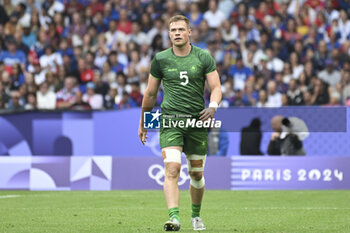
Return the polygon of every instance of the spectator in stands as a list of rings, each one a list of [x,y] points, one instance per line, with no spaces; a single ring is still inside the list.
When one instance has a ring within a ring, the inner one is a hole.
[[[334,87],[340,82],[341,78],[340,72],[334,69],[333,60],[329,59],[328,58],[325,62],[326,67],[325,68],[325,69],[321,71],[318,75],[319,78],[332,87]]]
[[[36,95],[37,103],[37,108],[40,109],[48,109],[52,110],[55,109],[56,105],[56,93],[49,89],[49,85],[47,82],[43,82],[40,86],[40,88]]]
[[[36,44],[37,38],[35,33],[31,31],[30,24],[30,22],[29,21],[25,21],[24,23],[23,21],[22,25],[23,33],[21,37],[21,42],[29,48],[30,48]]]
[[[313,88],[313,92],[311,101],[313,104],[314,105],[324,105],[328,103],[329,101],[328,85],[323,82],[322,80],[318,79],[316,79],[315,82],[315,87]]]
[[[287,91],[288,105],[304,105],[303,94],[298,88],[297,83],[298,82],[294,79],[291,79],[289,83],[289,90]]]
[[[257,31],[256,25],[256,21],[254,17],[250,16],[251,17],[248,17],[246,21],[244,27],[245,25],[246,33],[247,33],[246,36],[247,41],[260,41],[260,33],[258,29]]]
[[[156,53],[160,52],[160,51],[164,50],[163,43],[162,39],[160,34],[156,34],[151,44],[151,48],[152,52],[151,56],[154,57]]]
[[[85,35],[87,31],[87,27],[84,23],[84,18],[82,14],[82,12],[77,11],[72,14],[72,21],[68,29],[68,36],[71,37],[74,35],[75,35],[81,39]]]
[[[255,106],[257,102],[259,94],[258,91],[255,90],[252,82],[247,82],[244,91],[242,99],[243,103],[247,106]]]
[[[234,96],[233,88],[232,83],[230,80],[227,80],[222,86],[222,91],[223,95],[222,100],[220,104],[220,107],[226,108],[232,105]]]
[[[5,69],[5,66],[3,61],[0,61],[0,78]],[[0,53],[1,53],[1,49],[2,45],[1,43],[2,43],[0,39]]]
[[[252,64],[250,68],[253,69],[254,67],[259,65],[261,60],[264,59],[266,55],[264,53],[258,46],[258,42],[254,40],[250,40],[245,43],[241,43],[241,49],[244,63],[246,64],[249,62],[248,60],[248,56],[249,52],[251,55],[250,55],[252,59]]]
[[[316,75],[316,74],[313,63],[312,61],[307,61],[306,60],[304,69],[303,73],[305,77],[306,81],[306,85],[310,81],[312,77]],[[302,73],[299,77],[299,81],[300,80]]]
[[[105,23],[103,19],[103,10],[101,11],[96,12],[93,19],[94,23],[95,26],[98,33],[102,33],[106,31],[107,31],[108,27]]]
[[[278,58],[285,62],[288,62],[289,54],[286,47],[284,46],[283,45],[281,40],[276,38],[274,38],[272,42],[272,48],[273,52],[276,56]]]
[[[60,13],[64,11],[65,9],[64,5],[63,3],[59,1],[49,0],[48,3],[48,14],[52,17],[54,16],[55,12],[59,12]]]
[[[312,93],[311,95],[310,91],[304,91],[303,94],[304,105],[306,106],[310,106],[313,105],[312,98]]]
[[[117,30],[122,32],[128,35],[132,32],[132,24],[128,19],[128,13],[126,9],[120,9],[120,18],[117,24]]]
[[[209,3],[209,10],[204,13],[204,19],[207,21],[210,28],[218,28],[221,24],[226,18],[224,13],[217,9],[217,4],[216,0],[210,0]]]
[[[83,93],[79,90],[75,92],[75,98],[74,102],[71,107],[72,110],[91,110],[91,106],[87,102],[83,100]]]
[[[102,81],[102,79],[100,71],[96,70],[94,73],[94,77],[93,82],[95,85],[95,92],[98,94],[102,94],[100,95],[105,96],[108,92],[109,88],[109,84],[105,82]]]
[[[9,98],[10,98],[8,94],[5,91],[3,83],[4,82],[0,82],[0,101],[1,103],[0,108],[1,106],[0,110],[1,108],[5,108],[5,104],[8,103]]]
[[[103,65],[107,60],[107,54],[103,48],[99,48],[96,53],[96,56],[94,60],[94,67],[95,67],[100,70],[102,69]],[[90,51],[90,52],[92,55],[94,54]]]
[[[249,68],[244,66],[244,65],[241,53],[236,58],[236,64],[232,66],[231,67],[229,73],[233,78],[234,80],[234,89],[236,90],[240,90],[244,89],[245,85],[245,81],[250,78],[253,74],[252,70]]]
[[[328,104],[326,105],[329,106],[340,106],[341,97],[339,93],[335,91],[333,91],[330,95],[330,99]]]
[[[1,80],[2,82],[2,86],[4,93],[8,94],[9,95],[10,95],[12,90],[13,90],[12,87],[12,81],[11,76],[9,71],[6,70],[2,72]]]
[[[350,23],[349,16],[346,11],[345,8],[341,8],[339,13],[339,17],[340,16],[338,20],[339,30],[340,37],[339,42],[342,43],[347,42],[345,41],[349,40],[350,30]],[[337,17],[334,17],[334,19],[337,19]]]
[[[160,39],[161,42],[159,46],[160,48],[164,48],[168,47],[168,32],[166,28],[165,29],[163,21],[160,17],[155,19],[153,26],[148,32],[147,34],[148,40],[147,40],[151,45],[156,40],[154,40],[157,35],[159,35]]]
[[[33,67],[34,71],[26,75],[28,76],[29,74],[30,76],[34,75],[34,80],[36,85],[39,85],[44,82],[46,78],[46,74],[48,73],[52,73],[52,71],[47,72],[47,70],[42,68],[39,61],[35,61],[35,64],[34,62]]]
[[[118,85],[115,83],[111,83],[110,86],[110,88],[107,95],[105,95],[104,100],[104,108],[107,109],[113,109],[116,104],[116,98],[118,94],[118,89],[117,91]]]
[[[176,1],[173,1],[169,0],[171,1],[166,1],[165,5],[165,11],[163,15],[162,13],[162,17],[164,21],[166,21],[172,17],[175,16],[178,10],[177,6]]]
[[[258,101],[256,105],[258,107],[270,107],[267,104],[267,92],[263,89],[262,88],[259,92],[259,96]]]
[[[69,76],[79,77],[78,64],[85,83],[93,81],[100,92],[98,83],[102,83],[104,96],[110,84],[118,82],[117,104],[122,98],[124,90],[131,94],[130,82],[139,81],[141,96],[147,82],[150,62],[155,53],[169,47],[169,41],[166,24],[167,18],[179,12],[188,15],[192,23],[192,44],[208,50],[216,60],[222,83],[232,78],[233,89],[227,92],[229,96],[234,90],[243,90],[236,93],[236,100],[232,99],[225,102],[225,106],[233,104],[254,105],[254,98],[250,98],[253,86],[253,93],[264,92],[270,80],[276,81],[278,93],[290,93],[281,96],[281,105],[294,104],[290,97],[302,92],[305,105],[328,105],[333,92],[341,94],[340,104],[347,104],[347,85],[340,77],[344,77],[342,72],[350,71],[350,44],[349,19],[350,13],[343,0],[336,4],[332,1],[300,1],[297,5],[295,1],[240,1],[222,0],[162,2],[136,1],[83,1],[71,0],[67,2],[50,0],[40,4],[34,1],[19,4],[15,1],[6,0],[0,8],[5,10],[5,14],[0,14],[0,21],[3,32],[0,36],[0,60],[6,67],[5,78],[1,78],[3,88],[9,96],[12,90],[20,89],[22,100],[45,81],[49,83],[49,89],[56,92],[63,88],[64,80]],[[128,79],[121,86],[117,80],[117,73],[123,73]],[[333,68],[329,74],[325,65],[329,58],[333,61]],[[21,84],[21,74],[35,81]],[[102,82],[93,80],[96,72],[101,72]],[[44,51],[50,44],[53,48],[48,55]],[[251,70],[249,74],[236,67],[240,66]],[[317,78],[325,81],[319,89]],[[16,64],[20,64],[22,72],[17,72]],[[4,97],[3,106],[8,105],[8,100]],[[256,105],[266,106],[265,100]],[[161,101],[162,96],[160,91],[157,101]],[[283,83],[279,82],[281,70]],[[337,74],[335,79],[330,77],[333,73]],[[294,91],[294,84],[296,80],[297,86]],[[1,77],[4,72],[0,70]],[[125,104],[130,107],[135,105]]]
[[[277,92],[281,93],[282,94],[288,93],[287,92],[289,87],[288,84],[284,83],[283,81],[283,77],[281,72],[275,72],[274,75],[274,80],[276,83],[277,88]]]
[[[4,102],[2,98],[2,96],[0,96],[0,109],[3,109],[4,107]],[[1,85],[1,84],[0,83],[0,85]]]
[[[99,110],[103,109],[103,97],[101,94],[97,94],[95,91],[96,87],[94,83],[92,82],[90,82],[86,84],[87,94],[86,92],[83,96],[83,101],[88,103],[91,107],[91,108],[95,110]]]
[[[124,91],[122,94],[122,96],[118,104],[116,105],[115,106],[116,109],[125,109],[133,107],[136,107],[137,105],[130,97],[128,93],[129,92]]]
[[[199,42],[204,43],[208,43],[210,38],[211,38],[212,34],[212,32],[209,27],[207,20],[203,19],[200,24],[199,27],[200,36],[199,37]]]
[[[189,19],[190,23],[190,25],[195,28],[199,26],[201,21],[203,20],[203,13],[199,11],[198,3],[196,2],[191,2],[190,5],[189,13],[185,16]]]
[[[300,60],[296,52],[292,52],[290,55],[290,60],[292,71],[292,76],[294,79],[298,79],[300,75],[303,71],[304,70],[304,66],[300,63]]]
[[[289,62],[285,62],[283,66],[283,70],[282,72],[283,78],[283,82],[285,83],[289,83],[290,81],[293,77],[292,73],[291,64]]]
[[[62,89],[57,92],[56,98],[56,107],[60,109],[65,109],[69,108],[74,104],[75,100],[75,93],[79,90],[77,86],[77,82],[76,78],[72,77],[68,76],[70,77],[65,78],[64,82],[64,86]]]
[[[21,2],[16,6],[15,11],[18,12],[19,16],[18,23],[21,25],[26,22],[30,22],[31,17],[29,13],[27,11],[26,13],[27,7],[25,3]]]
[[[22,35],[23,35],[22,31],[18,30],[17,30],[13,36],[13,37],[15,40],[17,45],[17,49],[24,52],[25,56],[26,55],[29,53],[29,49],[28,46],[23,43],[22,39]]]
[[[20,15],[16,12],[14,11],[10,14],[9,15],[9,20],[5,23],[4,28],[4,34],[8,36],[9,35],[13,35],[15,33],[18,20],[19,16]]]
[[[80,81],[83,83],[85,83],[93,81],[94,75],[94,73],[90,66],[87,64],[85,59],[83,58],[79,58],[78,63],[78,69],[80,76]]]
[[[234,91],[234,97],[232,102],[232,106],[238,107],[241,106],[249,106],[249,102],[245,102],[243,99],[243,90],[238,89]]]
[[[4,62],[5,66],[12,66],[17,63],[21,64],[22,69],[25,70],[25,65],[26,57],[23,51],[17,49],[17,44],[14,38],[13,37],[9,37],[6,42],[7,51],[2,51],[0,55],[0,61]]]
[[[342,103],[345,105],[350,106],[347,104],[350,104],[350,100],[349,102],[347,102],[350,97],[350,71],[345,71],[342,73],[343,87],[344,85],[342,92]]]
[[[268,94],[267,101],[266,105],[269,107],[281,107],[282,105],[282,97],[281,93],[277,92],[277,86],[275,81],[271,80],[270,80],[267,85],[267,92]]]
[[[147,43],[147,36],[145,32],[141,31],[140,23],[136,21],[132,23],[132,30],[129,36],[129,41],[133,41],[137,43],[140,46],[145,43]]]
[[[94,16],[99,12],[103,12],[104,8],[103,2],[102,4],[100,1],[96,0],[91,0],[91,1],[88,7],[90,7],[92,12],[93,17]]]
[[[321,39],[318,43],[318,48],[315,53],[316,67],[318,70],[322,70],[325,66],[325,61],[328,59],[329,55],[329,51],[327,50],[327,46],[326,41],[322,40]]]
[[[268,70],[270,70],[272,72],[282,72],[284,64],[282,60],[277,57],[274,53],[274,50],[271,48],[267,48],[265,51],[268,58],[268,61],[266,65]]]
[[[260,63],[256,68],[255,74],[262,77],[264,81],[264,83],[271,79],[273,74],[272,71],[267,68],[268,57],[264,54],[263,54],[260,59]]]
[[[111,51],[108,56],[108,60],[109,64],[111,67],[112,71],[114,71],[116,73],[123,72],[124,68],[124,65],[122,64],[118,61],[117,52],[115,51]]]
[[[20,64],[16,63],[16,64],[12,66],[12,70],[11,81],[11,89],[18,89],[24,82],[24,75],[21,68]]]
[[[54,51],[54,49],[52,45],[47,45],[44,49],[45,54],[41,56],[39,60],[40,64],[40,66],[44,69],[50,70],[55,73],[58,71],[58,66],[64,65],[63,64],[63,62],[62,57],[60,53]]]
[[[116,81],[116,73],[112,71],[110,66],[109,62],[105,62],[103,65],[102,70],[102,80],[103,82],[110,83],[110,84]]]
[[[27,110],[33,110],[37,109],[37,105],[36,96],[34,93],[28,93],[28,95],[26,97],[26,104],[24,105],[24,109]]]
[[[12,91],[11,94],[11,98],[8,103],[7,109],[12,110],[24,110],[25,101],[23,101],[21,100],[21,96],[19,92],[17,91]]]
[[[225,20],[222,22],[222,26],[221,33],[224,41],[227,43],[231,41],[235,41],[238,36],[238,26],[235,24],[230,24],[230,22],[229,20]],[[193,35],[192,36],[193,38]]]
[[[139,82],[134,82],[132,83],[131,84],[131,88],[130,97],[133,101],[134,102],[135,102],[137,106],[141,106],[142,102],[142,99],[143,97],[140,91],[140,86]]]

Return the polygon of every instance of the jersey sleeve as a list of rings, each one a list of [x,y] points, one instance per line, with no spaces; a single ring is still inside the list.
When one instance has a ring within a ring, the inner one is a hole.
[[[212,72],[216,70],[216,63],[214,59],[208,52],[204,52],[203,60],[204,68],[204,73],[207,74]]]
[[[157,59],[155,55],[154,57],[151,64],[150,74],[155,78],[158,79],[162,79],[162,73],[160,67],[159,61]]]

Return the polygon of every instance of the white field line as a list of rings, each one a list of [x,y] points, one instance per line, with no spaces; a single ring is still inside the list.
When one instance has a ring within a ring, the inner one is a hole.
[[[346,208],[332,207],[245,207],[241,208],[235,208],[233,209],[240,210],[350,210],[350,208]]]
[[[1,196],[0,194],[0,199],[14,198],[19,197],[21,196],[19,195],[3,195]]]
[[[241,208],[224,208],[224,210],[242,211],[259,210],[288,210],[286,211],[293,210],[350,210],[350,208],[327,207],[302,207],[298,208],[280,207],[260,207],[262,208],[254,207],[243,207]],[[154,210],[164,210],[164,208],[141,207],[105,207],[107,208],[101,207],[95,207],[97,208],[89,207],[68,207],[64,208],[60,207],[61,208],[55,208],[53,209],[60,210],[68,210],[66,209],[73,210],[135,210],[141,209]],[[51,210],[54,208],[50,208],[44,207],[45,208],[35,207],[21,207],[17,208],[15,207],[11,207],[11,209],[31,210],[35,209],[42,210]],[[217,208],[206,208],[206,210],[217,210]],[[5,208],[1,208],[0,206],[0,209],[7,209]]]

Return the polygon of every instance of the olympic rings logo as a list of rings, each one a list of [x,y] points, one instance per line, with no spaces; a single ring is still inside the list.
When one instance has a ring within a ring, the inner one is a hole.
[[[160,185],[163,186],[164,183],[165,171],[162,165],[158,164],[154,164],[149,167],[148,172],[149,177],[154,180]],[[178,184],[179,186],[185,184],[188,179],[189,181],[190,177],[184,170],[185,168],[187,171],[187,164],[186,164],[181,165],[181,166]]]

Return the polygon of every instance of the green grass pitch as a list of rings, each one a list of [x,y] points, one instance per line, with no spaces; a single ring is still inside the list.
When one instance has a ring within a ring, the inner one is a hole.
[[[163,232],[163,224],[167,219],[167,211],[162,191],[72,191],[50,192],[16,191],[0,191],[0,232],[81,232],[112,233]],[[316,233],[325,232],[350,232],[350,191],[206,191],[201,214],[207,228],[206,232],[224,233],[253,232],[260,233],[281,232],[285,233],[289,232],[293,233],[310,232]],[[181,232],[195,232],[191,229],[190,216],[190,200],[188,191],[182,191],[180,201]]]

